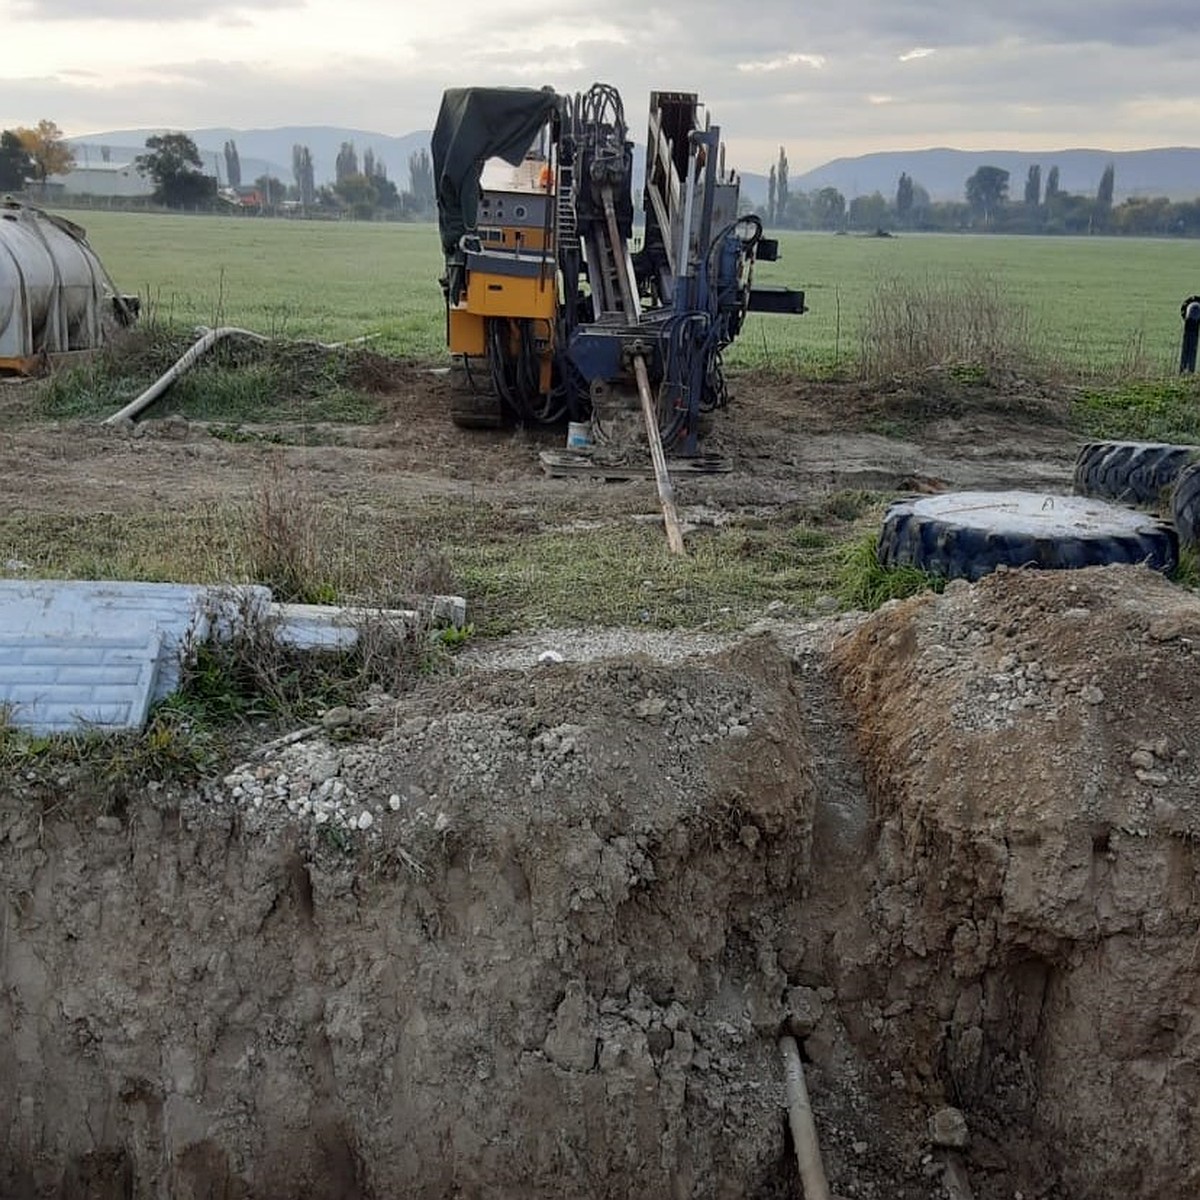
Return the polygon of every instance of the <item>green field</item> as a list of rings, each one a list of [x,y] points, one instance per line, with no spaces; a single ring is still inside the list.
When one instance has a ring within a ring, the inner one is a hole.
[[[1023,340],[1038,359],[1073,370],[1171,372],[1178,359],[1180,301],[1200,288],[1200,253],[1191,242],[1144,239],[907,235],[884,239],[785,232],[781,239],[782,261],[758,266],[757,280],[805,288],[811,311],[801,319],[752,315],[728,361],[809,372],[856,362],[864,335],[864,319],[873,298],[900,279],[917,297],[928,287],[984,288],[1011,306],[1012,324],[1027,331]],[[431,360],[443,354],[443,322],[438,278],[441,266],[436,229],[430,225],[379,224],[88,212],[66,214],[82,221],[107,267],[123,289],[140,293],[155,316],[175,323],[208,324],[223,320],[267,333],[335,340],[373,334],[379,350]]]

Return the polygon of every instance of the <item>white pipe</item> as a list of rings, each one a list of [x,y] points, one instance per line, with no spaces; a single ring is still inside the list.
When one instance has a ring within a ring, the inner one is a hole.
[[[787,1089],[789,1122],[795,1147],[804,1200],[830,1200],[830,1194],[821,1158],[816,1130],[803,1073],[803,1069],[796,1040],[786,1035],[779,1040]]]

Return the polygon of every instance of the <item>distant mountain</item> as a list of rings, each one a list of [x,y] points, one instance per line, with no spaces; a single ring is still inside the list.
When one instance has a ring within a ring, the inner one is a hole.
[[[365,149],[372,148],[377,162],[385,164],[389,178],[403,191],[409,183],[408,160],[412,152],[429,147],[430,131],[420,131],[397,137],[369,131],[325,126],[297,126],[272,129],[250,129],[210,128],[185,130],[200,150],[208,169],[225,183],[224,143],[228,140],[236,141],[244,183],[266,173],[292,184],[292,149],[295,144],[307,145],[313,156],[316,184],[334,181],[336,155],[344,141],[353,142],[361,159]],[[78,162],[101,162],[103,149],[107,146],[111,162],[128,162],[145,151],[145,140],[161,129],[136,129],[97,133],[70,139]]]
[[[1104,169],[1111,161],[1115,166],[1115,197],[1118,201],[1133,196],[1165,196],[1173,200],[1190,200],[1200,196],[1200,148],[1165,148],[1119,152],[1091,149],[1070,149],[1044,152],[972,151],[941,148],[874,153],[852,158],[840,158],[789,180],[791,192],[814,190],[833,185],[849,199],[877,191],[893,199],[900,174],[905,171],[937,201],[964,200],[965,179],[986,164],[1010,171],[1009,195],[1020,200],[1030,165],[1040,165],[1043,188],[1051,167],[1058,166],[1062,191],[1094,195]]]

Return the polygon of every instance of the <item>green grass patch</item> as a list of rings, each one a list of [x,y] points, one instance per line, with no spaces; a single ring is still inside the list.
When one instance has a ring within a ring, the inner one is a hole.
[[[48,736],[32,735],[14,726],[6,715],[0,711],[0,782],[17,779],[24,790],[42,788],[59,797],[74,792],[94,798],[105,808],[119,807],[130,790],[152,782],[190,784],[218,769],[230,751],[225,733],[180,708],[167,705],[156,708],[143,730],[104,734],[86,730],[72,734]]]
[[[1170,239],[908,234],[882,239],[781,231],[779,262],[757,264],[755,281],[805,289],[810,311],[800,319],[749,313],[741,336],[725,357],[731,365],[766,367],[819,379],[857,368],[862,345],[894,324],[882,299],[894,280],[917,292],[931,280],[953,293],[993,285],[1007,310],[1021,312],[1025,339],[1042,362],[1076,374],[1165,373],[1178,361],[1180,300],[1195,290],[1191,259]],[[141,294],[151,316],[174,324],[237,324],[268,334],[335,341],[368,334],[378,351],[437,361],[445,359],[443,303],[438,281],[443,269],[436,226],[72,211],[121,288]]]
[[[1107,386],[1082,390],[1073,406],[1073,421],[1085,436],[1100,439],[1123,439],[1191,443],[1200,442],[1200,385],[1194,376],[1183,378],[1133,379]]]
[[[1170,576],[1173,581],[1181,586],[1195,590],[1200,590],[1200,550],[1192,546],[1186,546],[1180,548],[1177,566]]]
[[[846,607],[873,612],[888,601],[902,599],[927,591],[940,592],[944,590],[947,580],[910,566],[886,567],[879,562],[877,551],[877,535],[870,532],[843,548],[839,561],[838,595]]]

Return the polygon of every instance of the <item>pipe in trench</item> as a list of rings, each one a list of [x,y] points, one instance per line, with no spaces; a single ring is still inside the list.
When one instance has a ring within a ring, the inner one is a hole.
[[[797,1043],[794,1037],[785,1034],[778,1042],[783,1061],[788,1102],[789,1123],[795,1147],[802,1188],[803,1200],[831,1200],[820,1152],[816,1130]]]

